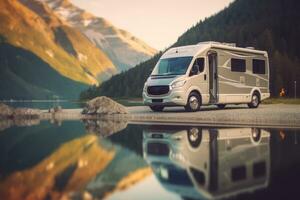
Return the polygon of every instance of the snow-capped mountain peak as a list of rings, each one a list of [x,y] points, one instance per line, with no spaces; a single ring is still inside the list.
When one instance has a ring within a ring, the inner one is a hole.
[[[88,12],[82,9],[77,7],[67,0],[38,0],[47,3],[50,8],[63,20],[71,26],[78,28],[81,32],[87,36],[96,46],[104,51],[118,68],[120,72],[128,69],[143,61],[148,59],[154,55],[157,51],[145,43],[128,32],[120,29],[114,26],[108,21],[104,18],[95,16]]]

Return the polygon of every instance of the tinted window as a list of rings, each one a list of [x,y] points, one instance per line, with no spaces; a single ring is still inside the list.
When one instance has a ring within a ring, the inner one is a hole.
[[[204,58],[197,58],[194,63],[194,65],[198,65],[199,67],[199,71],[200,73],[204,71]]]
[[[253,73],[256,74],[265,74],[265,60],[263,60],[253,59]]]
[[[232,168],[231,173],[231,177],[232,181],[238,181],[242,180],[246,178],[246,167],[244,166],[240,166]]]
[[[246,61],[242,59],[236,59],[232,58],[231,61],[231,71],[236,72],[245,72],[246,70]]]

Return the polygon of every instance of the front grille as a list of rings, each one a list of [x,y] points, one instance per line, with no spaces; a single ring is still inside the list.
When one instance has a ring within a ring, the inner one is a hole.
[[[160,95],[167,94],[169,91],[169,86],[148,86],[147,90],[148,94],[153,95]]]
[[[165,156],[169,155],[169,151],[170,151],[168,146],[167,144],[159,143],[148,143],[147,147],[148,151],[148,154],[158,156]]]

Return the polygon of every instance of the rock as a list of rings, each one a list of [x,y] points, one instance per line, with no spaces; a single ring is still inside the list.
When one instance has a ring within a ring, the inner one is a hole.
[[[122,105],[107,97],[103,96],[99,97],[97,97],[91,100],[86,103],[86,107],[83,109],[82,114],[92,114],[90,115],[99,114],[127,114],[128,112],[126,108]]]
[[[8,128],[12,126],[30,126],[39,124],[40,122],[39,118],[40,118],[41,111],[37,109],[23,108],[13,108],[4,104],[0,103],[0,131]]]
[[[6,129],[11,127],[12,125],[13,127],[14,122],[13,124],[13,120],[7,119],[4,119],[0,120],[0,131],[2,131]]]
[[[23,119],[32,119],[39,118],[41,111],[37,109],[23,108],[16,108],[15,110],[14,108],[13,114],[13,118],[16,119],[22,118]]]
[[[14,119],[13,124],[14,126],[25,127],[33,126],[41,124],[40,123],[40,119],[36,118],[32,119],[34,118],[30,119]]]
[[[13,111],[14,109],[2,103],[0,103],[0,118],[8,118],[12,116],[13,115]]]
[[[1,103],[0,104],[0,119],[36,119],[40,117],[41,112],[39,109],[21,108],[13,108]]]
[[[121,119],[112,119],[100,118],[98,119],[89,119],[83,120],[83,122],[87,131],[87,132],[91,133],[96,134],[102,137],[107,137],[124,129],[127,127],[127,120]]]

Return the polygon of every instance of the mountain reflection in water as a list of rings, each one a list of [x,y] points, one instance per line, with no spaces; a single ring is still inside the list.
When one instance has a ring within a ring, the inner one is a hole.
[[[276,199],[291,198],[299,194],[297,187],[300,176],[300,152],[298,131],[294,130],[253,128],[234,128],[158,125],[132,125],[120,120],[102,120],[61,122],[52,124],[48,122],[32,122],[21,123],[17,126],[8,127],[0,131],[0,199],[148,199],[262,199],[271,198]]]

